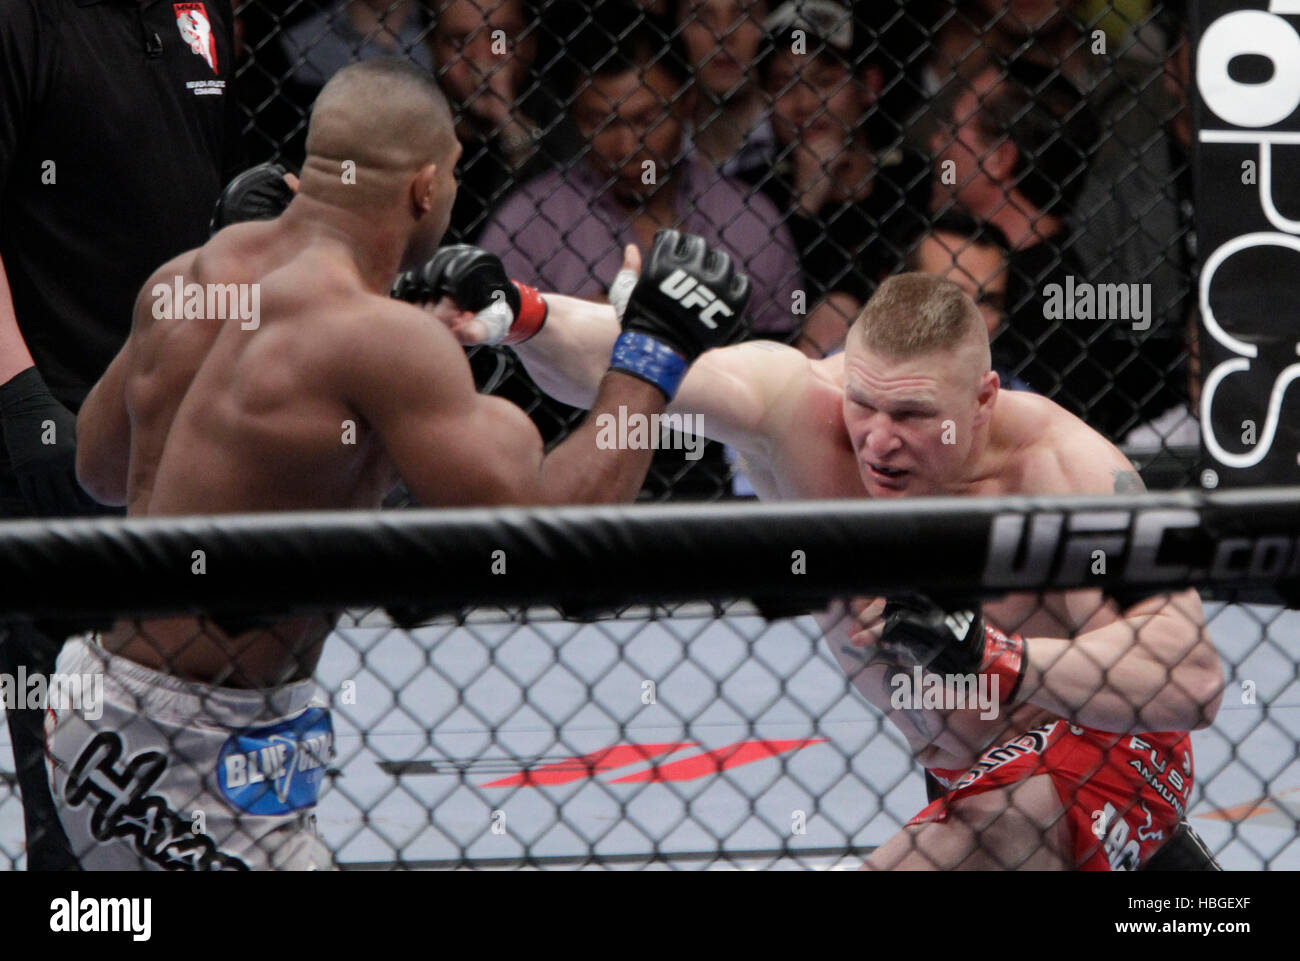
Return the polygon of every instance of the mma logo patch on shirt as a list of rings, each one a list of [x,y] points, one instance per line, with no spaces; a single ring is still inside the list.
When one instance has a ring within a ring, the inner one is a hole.
[[[217,774],[221,791],[228,801],[242,811],[256,815],[281,815],[315,806],[327,763],[333,755],[333,735],[331,718],[327,708],[311,708],[295,717],[269,726],[245,729],[229,738],[219,753]]]
[[[218,70],[218,56],[216,42],[204,2],[187,2],[185,3],[173,3],[180,35],[192,52],[204,58],[215,74]]]

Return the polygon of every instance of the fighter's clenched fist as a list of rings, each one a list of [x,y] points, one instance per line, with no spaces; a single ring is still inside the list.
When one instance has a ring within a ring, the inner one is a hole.
[[[523,342],[535,334],[545,322],[547,311],[546,303],[534,288],[509,279],[499,257],[479,247],[462,244],[440,248],[429,261],[417,269],[400,273],[392,289],[392,297],[412,303],[440,305],[445,313],[439,317],[448,322],[461,313],[471,314],[477,325],[471,338],[461,337],[463,343],[511,344]],[[442,304],[444,298],[449,299],[453,304]]]
[[[624,330],[643,333],[669,345],[689,360],[694,360],[703,351],[738,341],[743,333],[743,313],[750,294],[750,280],[745,274],[736,272],[728,255],[709,246],[702,237],[665,229],[657,232],[650,254],[625,306],[615,302]]]
[[[234,223],[274,219],[284,212],[295,196],[298,188],[298,177],[279,164],[263,163],[245,170],[230,181],[219,196],[211,218],[210,230],[213,234]]]
[[[735,342],[743,334],[743,314],[751,286],[747,275],[737,274],[728,255],[709,247],[702,237],[663,229],[657,233],[649,256],[625,306],[615,302],[623,331],[614,345],[610,368],[637,376],[659,387],[670,400],[675,394],[689,364],[706,350]]]
[[[880,647],[895,654],[904,652],[930,672],[948,677],[985,673],[996,677],[1001,683],[995,688],[1002,703],[1009,703],[1014,699],[1023,680],[1026,664],[1025,639],[1017,634],[1006,634],[986,622],[979,602],[972,602],[947,608],[918,593],[896,594],[888,599],[883,611],[884,625],[880,635]]]
[[[710,247],[701,237],[670,230],[658,231],[643,270],[636,247],[627,248],[624,264],[609,293],[623,331],[615,343],[609,367],[653,383],[671,400],[689,364],[704,351],[736,342],[744,333],[744,312],[750,293],[749,277],[736,271],[729,255]],[[479,248],[464,246],[442,248],[426,266],[400,277],[393,293],[397,298],[430,304],[434,313],[462,344],[519,344],[535,335],[547,317],[546,301],[531,288],[508,279],[496,256]]]

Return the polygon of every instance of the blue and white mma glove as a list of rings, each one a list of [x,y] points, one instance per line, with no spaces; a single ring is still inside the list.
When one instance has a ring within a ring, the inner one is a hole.
[[[748,276],[736,272],[729,256],[708,246],[703,237],[660,229],[639,278],[633,284],[630,271],[621,271],[609,293],[623,329],[614,347],[609,368],[638,377],[660,388],[671,401],[688,367],[704,351],[739,341],[745,332],[743,314],[751,291]]]

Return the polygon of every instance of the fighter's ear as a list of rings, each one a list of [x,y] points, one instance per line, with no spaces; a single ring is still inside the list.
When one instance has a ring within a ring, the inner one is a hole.
[[[410,191],[410,200],[413,214],[418,219],[429,213],[433,209],[436,195],[436,179],[438,168],[437,163],[430,163],[420,168],[411,182]]]
[[[991,418],[996,400],[1000,387],[1000,377],[994,370],[988,370],[982,375],[977,396],[977,406],[976,419],[977,423],[983,423]]]

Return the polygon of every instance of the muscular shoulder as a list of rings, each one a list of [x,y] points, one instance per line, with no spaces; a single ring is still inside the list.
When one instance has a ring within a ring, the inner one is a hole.
[[[431,318],[420,308],[403,302],[366,293],[354,292],[348,304],[336,313],[330,325],[337,341],[334,347],[345,364],[349,357],[355,362],[374,355],[388,359],[399,357],[406,350],[422,351],[439,342],[437,334],[447,332],[433,330],[437,325],[430,323]]]
[[[151,274],[137,294],[133,319],[133,331],[143,334],[153,327],[155,321],[166,317],[177,320],[195,317],[186,311],[194,294],[193,284],[203,287],[202,310],[206,310],[210,297],[207,287],[226,289],[227,285],[252,283],[260,280],[265,266],[264,250],[268,227],[260,223],[233,226],[199,247],[183,252],[160,266]]]
[[[814,364],[799,351],[774,341],[753,341],[705,352],[690,368],[671,408],[703,414],[708,436],[760,457],[770,453],[772,447],[791,427],[811,387],[819,382],[814,376]]]
[[[791,399],[818,381],[834,382],[834,358],[815,362],[797,349],[776,341],[756,340],[705,352],[691,370],[700,372],[696,379],[710,382],[715,390],[756,390],[771,402]]]
[[[326,347],[330,356],[327,367],[335,372],[346,393],[353,396],[390,386],[395,394],[412,378],[418,378],[426,390],[436,391],[437,385],[447,379],[451,367],[468,369],[462,349],[442,323],[437,323],[422,309],[390,298],[367,294],[356,297],[346,313],[337,313],[329,325],[330,333]]]
[[[1053,402],[1040,396],[1022,392],[1009,392],[998,400],[1009,407],[1018,444],[1020,469],[1018,493],[1047,495],[1137,493],[1146,489],[1134,466],[1121,451],[1094,429]]]
[[[179,254],[155,269],[142,289],[142,295],[148,295],[153,285],[160,283],[169,283],[174,281],[175,277],[187,278],[193,273],[195,264],[203,248],[195,248]]]
[[[175,293],[178,280],[182,285],[192,283],[236,283],[254,280],[259,263],[260,241],[250,242],[249,227],[253,230],[252,237],[261,237],[267,229],[263,223],[235,225],[213,238],[202,246],[185,251],[158,267],[144,284],[137,298],[137,320],[143,307],[146,314],[152,314],[153,298],[166,295],[161,288],[168,287]]]
[[[209,239],[207,243],[193,252],[192,279],[200,283],[212,282],[216,283],[253,282],[299,259],[302,252],[300,248],[291,248],[285,245],[283,228],[275,221],[249,221],[228,226]]]
[[[842,429],[843,373],[843,353],[818,360],[812,359],[799,350],[786,345],[759,341],[751,345],[771,344],[769,366],[762,374],[768,405],[767,429],[770,437],[781,444],[814,436],[822,436],[827,425],[837,431]]]
[[[158,267],[145,282],[137,294],[132,320],[132,334],[138,338],[151,328],[156,317],[155,307],[161,297],[167,298],[164,303],[169,303],[174,296],[177,278],[183,283],[193,272],[199,249],[193,249],[180,254]]]

